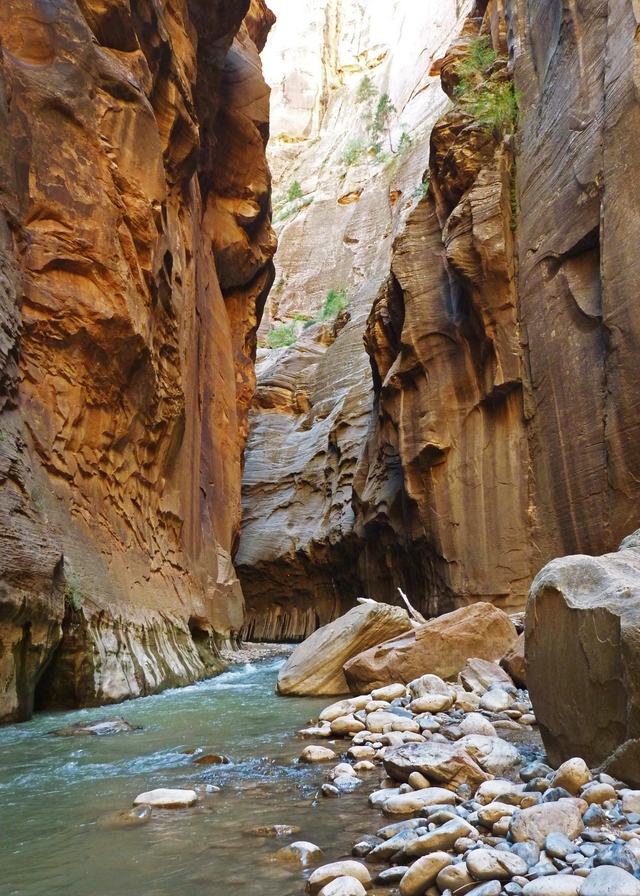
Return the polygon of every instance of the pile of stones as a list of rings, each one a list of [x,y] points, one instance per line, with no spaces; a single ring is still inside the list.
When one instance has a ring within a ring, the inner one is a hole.
[[[406,685],[398,683],[332,704],[322,712],[316,724],[299,732],[302,737],[331,740],[333,746],[308,745],[299,759],[303,762],[337,762],[321,789],[322,796],[335,798],[370,783],[381,770],[384,774],[369,797],[369,805],[388,818],[375,835],[362,836],[353,846],[353,859],[321,866],[312,873],[306,886],[313,896],[363,896],[371,886],[389,888],[403,896],[634,896],[640,896],[640,794],[610,776],[591,771],[581,758],[572,758],[554,770],[540,760],[525,761],[537,739],[532,708],[526,691],[518,690],[499,665],[472,659],[453,686],[434,675],[425,675]],[[351,741],[344,751],[336,752],[338,740]]]

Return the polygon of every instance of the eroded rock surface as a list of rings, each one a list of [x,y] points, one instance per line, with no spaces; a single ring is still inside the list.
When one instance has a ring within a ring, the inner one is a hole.
[[[619,552],[596,558],[580,555],[555,559],[541,571],[533,582],[526,618],[526,661],[528,685],[549,759],[555,765],[573,756],[581,756],[589,766],[607,763],[611,774],[640,787],[640,729],[638,721],[638,633],[640,626],[640,534],[639,530],[624,541]]]
[[[269,92],[263,80],[258,53],[273,18],[261,0],[205,3],[198,0],[170,5],[68,2],[45,5],[25,0],[1,4],[0,129],[0,527],[0,718],[27,719],[35,701],[44,706],[116,701],[192,680],[222,667],[216,645],[241,629],[244,599],[230,561],[239,526],[242,454],[253,387],[254,332],[273,276],[274,237],[270,224],[270,177],[265,158]]]

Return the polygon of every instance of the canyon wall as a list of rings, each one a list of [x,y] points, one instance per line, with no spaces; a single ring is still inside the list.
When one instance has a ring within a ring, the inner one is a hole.
[[[295,52],[281,60],[281,76],[272,82],[283,111],[274,110],[276,196],[296,179],[302,196],[283,205],[276,286],[270,295],[264,327],[288,319],[301,334],[292,346],[259,351],[258,381],[243,489],[244,521],[237,561],[247,603],[247,634],[297,639],[351,605],[358,593],[393,602],[400,585],[423,613],[433,615],[479,599],[521,610],[534,574],[551,558],[569,552],[604,553],[637,527],[640,478],[638,377],[633,348],[640,341],[632,245],[638,206],[632,150],[636,116],[635,15],[631,0],[618,3],[509,0],[447,5],[426,28],[428,14],[397,4],[379,45],[365,16],[352,33],[350,3],[323,3],[311,29],[321,47],[303,72]],[[345,165],[345,142],[363,127],[358,88],[365,72],[394,105],[387,163],[379,167],[370,156]],[[326,290],[345,283],[350,303],[333,324],[317,320]],[[422,52],[409,54],[392,39],[393,22],[403,17],[412,41],[422,42]],[[420,98],[428,101],[420,133],[410,106]],[[413,84],[404,107],[400,73]],[[316,322],[304,330],[294,317],[311,315]],[[332,39],[334,21],[342,22],[341,41]],[[400,153],[401,132],[412,138]]]
[[[262,77],[259,55],[274,19],[261,0],[181,0],[169,3],[8,0],[0,5],[0,528],[0,719],[27,719],[34,708],[111,702],[194,680],[221,668],[218,646],[237,635],[243,620],[243,594],[230,562],[240,524],[240,479],[249,405],[253,394],[256,328],[273,276],[274,235],[270,223],[270,176],[265,157],[270,93]]]

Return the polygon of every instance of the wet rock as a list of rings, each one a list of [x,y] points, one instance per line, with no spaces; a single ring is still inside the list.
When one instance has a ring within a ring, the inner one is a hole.
[[[617,798],[617,791],[609,784],[596,782],[580,790],[580,797],[586,801],[589,805],[595,804],[600,805],[608,801],[616,802]]]
[[[436,884],[441,892],[447,889],[454,892],[460,888],[475,883],[468,871],[465,862],[461,863],[447,866],[440,871],[436,879]]]
[[[326,783],[321,786],[321,792],[323,797],[330,798],[339,798],[341,795],[340,789],[336,786],[328,783]]]
[[[274,825],[259,826],[247,829],[245,834],[264,837],[277,837],[294,835],[300,832],[300,827],[293,825],[281,825],[278,824]]]
[[[448,709],[453,705],[454,699],[452,695],[433,694],[429,694],[417,698],[409,704],[409,708],[413,713],[431,712],[436,713]]]
[[[513,795],[520,793],[522,789],[522,785],[518,785],[511,781],[497,778],[487,781],[480,785],[475,794],[474,799],[481,804],[485,805],[491,802],[500,796]]]
[[[386,604],[368,601],[362,603],[334,621],[316,631],[295,649],[280,671],[276,687],[277,693],[284,695],[295,695],[341,694],[350,691],[343,672],[343,665],[351,658],[385,639],[411,629],[411,623],[406,610]]]
[[[408,870],[408,866],[397,866],[385,870],[379,873],[376,879],[376,883],[389,886],[400,882]]]
[[[549,774],[552,774],[553,770],[551,767],[541,762],[537,761],[527,765],[521,769],[519,775],[522,781],[526,783],[536,778],[542,777],[543,778]]]
[[[579,836],[583,829],[582,819],[580,810],[572,800],[562,799],[556,802],[540,804],[517,812],[512,818],[509,828],[509,833],[513,842],[535,841],[538,846],[542,847],[548,834],[554,832],[564,833],[571,841]]]
[[[622,808],[624,813],[640,813],[640,790],[623,789],[619,792],[622,798]]]
[[[396,787],[394,788],[385,788],[374,792],[369,795],[368,804],[373,808],[382,808],[383,806],[391,797],[400,795],[400,789]]]
[[[406,820],[397,822],[385,826],[377,831],[377,835],[384,839],[389,839],[404,830],[412,830],[424,824],[423,819],[408,819]]]
[[[399,832],[394,836],[387,840],[383,840],[382,843],[371,850],[367,857],[367,861],[376,862],[384,862],[390,860],[393,855],[403,849],[406,856],[415,855],[422,855],[426,853],[417,853],[413,854],[407,851],[408,847],[419,839],[414,830],[408,829]]]
[[[48,734],[60,737],[81,736],[93,735],[98,736],[102,736],[138,730],[142,730],[142,726],[133,726],[120,716],[112,718],[102,719],[84,723],[80,723],[48,732]]]
[[[410,774],[408,780],[408,784],[415,790],[425,789],[427,787],[431,786],[431,782],[421,773],[416,771]]]
[[[487,780],[487,774],[473,758],[460,745],[465,739],[455,744],[434,742],[433,739],[423,743],[407,744],[387,751],[383,761],[385,769],[394,780],[407,781],[411,773],[418,772],[433,783],[459,784],[466,783],[474,789]]]
[[[366,866],[358,862],[350,860],[336,862],[321,866],[313,872],[309,878],[308,885],[309,892],[314,896],[330,883],[336,879],[342,877],[350,877],[354,878],[367,888],[371,887],[371,876],[369,871]]]
[[[323,746],[310,745],[304,749],[299,758],[299,761],[307,763],[313,763],[333,761],[337,758],[337,754],[332,750]]]
[[[361,760],[355,763],[353,767],[355,772],[364,772],[373,771],[376,767],[374,763],[368,760]]]
[[[522,632],[513,646],[505,654],[500,661],[500,665],[519,688],[526,688],[525,649],[525,639],[524,632]]]
[[[98,826],[110,829],[137,827],[147,823],[151,820],[152,814],[152,809],[150,805],[146,804],[142,804],[130,809],[124,810],[117,812],[98,820]]]
[[[486,661],[477,655],[467,660],[459,676],[460,681],[468,690],[483,693],[493,684],[503,685],[512,685],[512,681],[505,671],[495,662]]]
[[[411,793],[399,794],[388,799],[382,804],[382,809],[385,815],[407,815],[419,812],[425,806],[443,803],[455,803],[455,794],[450,791],[437,787],[433,787]]]
[[[352,746],[349,750],[347,755],[351,758],[358,760],[370,760],[374,758],[376,750],[369,746]]]
[[[558,832],[551,832],[546,837],[544,843],[544,849],[548,856],[554,858],[565,859],[567,855],[574,851],[575,848],[571,840],[563,834]]]
[[[319,721],[325,723],[330,723],[342,716],[348,715],[365,708],[369,701],[366,696],[347,698],[333,703],[323,709],[319,716]]]
[[[197,801],[197,795],[194,790],[186,789],[174,789],[161,788],[139,794],[134,801],[134,806],[145,804],[153,807],[169,809],[180,808],[186,808],[194,805]]]
[[[477,834],[474,828],[461,818],[454,818],[427,834],[418,838],[414,838],[404,849],[405,855],[409,857],[423,856],[435,851],[446,851],[452,849],[455,843],[459,838]]]
[[[500,896],[502,888],[500,882],[496,881],[490,881],[480,885],[472,889],[467,891],[467,896]]]
[[[351,876],[343,876],[335,879],[321,889],[319,896],[365,896],[366,890],[362,883],[357,879]]]
[[[578,757],[574,757],[562,763],[553,776],[551,780],[552,787],[562,787],[572,795],[575,796],[580,792],[580,788],[585,784],[593,780],[593,776],[590,771],[584,760]]]
[[[510,696],[504,690],[498,689],[494,689],[486,692],[480,699],[480,708],[490,712],[498,713],[503,712],[510,707],[512,700]]]
[[[640,896],[640,882],[625,870],[615,867],[601,866],[592,870],[584,880],[579,892],[581,896]]]
[[[605,812],[598,804],[592,804],[583,816],[583,824],[587,827],[600,827],[608,822],[608,820]]]
[[[477,656],[489,660],[500,659],[518,637],[513,623],[506,614],[491,604],[480,602],[440,616],[413,630],[358,655],[345,664],[344,672],[352,692],[361,693],[376,685],[384,685],[392,681],[409,682],[425,673],[434,674],[444,679],[454,677],[463,669],[469,656]]]
[[[306,867],[321,860],[323,856],[323,851],[316,845],[307,841],[297,841],[279,850],[275,854],[276,860],[287,864],[296,865],[300,867]]]
[[[456,746],[465,750],[485,773],[500,777],[514,773],[521,763],[521,758],[517,748],[510,743],[499,737],[487,737],[480,735],[466,735],[457,742]]]
[[[485,827],[490,828],[496,823],[507,816],[511,817],[517,810],[517,806],[496,802],[492,802],[478,810],[478,819]]]
[[[366,725],[352,714],[346,716],[342,716],[331,722],[331,731],[334,737],[351,737],[357,733],[365,729]]]
[[[508,881],[515,875],[527,874],[528,869],[526,862],[514,853],[487,849],[479,848],[470,851],[466,858],[467,869],[472,877],[477,881],[494,880]]]
[[[199,757],[194,760],[194,764],[201,765],[207,765],[230,764],[230,760],[225,756],[217,754],[206,754]]]
[[[626,846],[619,844],[612,844],[605,847],[593,857],[593,863],[594,867],[603,866],[616,866],[623,869],[636,877],[640,876],[640,863],[634,853]]]
[[[377,846],[384,842],[382,837],[373,835],[364,835],[359,838],[352,848],[352,855],[359,857],[363,857],[367,855]]]
[[[572,875],[565,875],[563,874],[540,878],[534,881],[528,882],[522,889],[523,896],[578,896],[583,879]]]
[[[436,852],[418,859],[409,869],[401,880],[399,887],[400,896],[421,896],[428,888],[434,884],[438,875],[443,868],[453,863],[453,858],[445,852]]]
[[[196,784],[194,788],[198,794],[211,795],[219,792],[222,790],[219,786],[211,784]]]
[[[461,721],[459,726],[463,735],[469,735],[473,734],[493,737],[497,736],[495,728],[487,718],[480,713],[474,712],[469,712]]]
[[[528,840],[523,842],[515,843],[511,848],[511,852],[517,855],[524,860],[528,868],[532,867],[539,861],[540,855],[540,848],[536,842],[532,840]]]

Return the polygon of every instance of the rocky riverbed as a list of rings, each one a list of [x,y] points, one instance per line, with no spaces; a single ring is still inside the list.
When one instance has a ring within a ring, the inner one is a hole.
[[[572,758],[553,770],[546,762],[527,691],[520,690],[497,664],[471,659],[453,686],[434,675],[424,675],[406,686],[400,683],[373,690],[370,694],[341,700],[323,709],[316,722],[298,734],[313,741],[301,751],[300,762],[332,765],[320,790],[321,798],[345,798],[362,788],[370,791],[371,832],[354,840],[351,857],[315,867],[321,858],[321,844],[295,841],[275,855],[285,861],[297,860],[305,872],[307,891],[314,896],[365,896],[367,889],[377,896],[632,896],[640,895],[640,793],[609,775],[588,768],[582,758]]]

